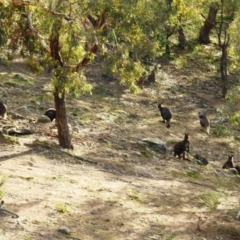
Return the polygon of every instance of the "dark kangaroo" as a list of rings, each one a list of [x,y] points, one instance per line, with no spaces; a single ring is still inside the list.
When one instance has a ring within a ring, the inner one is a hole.
[[[166,107],[162,107],[162,103],[159,103],[158,106],[158,108],[160,112],[161,116],[163,120],[163,123],[167,122],[166,123],[166,127],[169,128],[170,128],[170,123],[172,116],[172,114],[170,110],[168,110],[170,109]]]
[[[4,119],[8,118],[7,117],[7,106],[2,102],[0,102],[0,116]]]
[[[202,114],[203,113],[198,112],[198,116],[200,120],[200,124],[201,126],[208,135],[210,135],[210,124],[208,118],[207,119],[206,115]]]
[[[47,110],[44,114],[46,116],[52,121],[56,118],[56,110],[53,108],[51,108]]]
[[[233,158],[233,154],[229,155],[228,154],[228,159],[224,164],[222,167],[224,169],[235,168],[238,174],[240,174],[240,165],[235,165]]]
[[[179,160],[181,157],[182,154],[183,156],[184,161],[185,159],[185,152],[189,152],[189,149],[190,143],[188,139],[189,135],[188,133],[185,133],[184,140],[175,144],[174,149],[174,156],[178,156]]]

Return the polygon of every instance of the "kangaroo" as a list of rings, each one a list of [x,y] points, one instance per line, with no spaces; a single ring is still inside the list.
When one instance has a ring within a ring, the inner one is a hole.
[[[235,165],[233,158],[233,154],[229,155],[228,154],[228,159],[224,164],[222,167],[224,169],[234,168],[236,170],[236,174],[240,174],[240,165]]]
[[[4,119],[8,118],[7,117],[7,106],[2,102],[0,102],[0,116]]]
[[[184,140],[175,144],[174,149],[174,154],[175,158],[177,155],[180,160],[181,156],[182,154],[183,156],[184,161],[185,159],[185,152],[189,152],[189,149],[190,143],[188,139],[189,135],[189,133],[185,133]]]
[[[53,108],[51,108],[47,110],[44,114],[46,116],[51,120],[51,123],[56,117],[56,110]]]
[[[172,116],[172,114],[170,110],[168,110],[170,109],[166,107],[162,107],[162,103],[159,103],[158,106],[158,108],[162,117],[163,121],[164,124],[166,121],[166,127],[169,128],[170,128],[170,123]]]
[[[198,116],[200,120],[200,124],[201,126],[208,135],[210,135],[210,124],[208,118],[207,119],[206,115],[202,114],[203,113],[198,112]]]
[[[234,168],[234,165],[233,154],[229,155],[228,154],[228,159],[224,164],[222,167],[224,169]]]

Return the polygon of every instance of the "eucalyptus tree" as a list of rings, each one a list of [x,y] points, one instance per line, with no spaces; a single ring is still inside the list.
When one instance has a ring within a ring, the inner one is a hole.
[[[215,28],[216,22],[217,13],[220,7],[218,2],[211,2],[208,11],[208,15],[206,18],[203,13],[201,14],[205,20],[203,25],[200,29],[199,33],[199,37],[198,39],[201,44],[208,44],[211,42],[210,38],[210,34],[213,29]]]
[[[217,19],[216,29],[218,41],[218,46],[219,46],[221,50],[220,65],[220,71],[222,90],[222,96],[225,97],[227,93],[228,87],[228,59],[230,43],[230,38],[231,34],[229,28],[232,23],[234,20],[235,15],[239,8],[239,2],[236,0],[233,1],[229,0],[221,0],[220,3],[219,11],[219,15]]]
[[[233,21],[230,27],[231,41],[230,52],[232,57],[233,56],[234,58],[233,65],[233,69],[238,70],[240,70],[240,37],[239,39],[240,33],[240,5],[235,13],[235,16]]]
[[[231,124],[234,128],[238,127],[239,130],[240,122],[240,69],[240,37],[239,39],[240,31],[240,6],[237,6],[236,12],[235,12],[233,21],[229,27],[228,31],[229,31],[231,38],[231,43],[228,50],[231,57],[231,61],[228,67],[231,71],[235,73],[233,76],[234,76],[235,81],[233,85],[228,89],[226,97],[227,101],[227,102],[224,107],[223,112],[225,116],[229,119]]]
[[[195,1],[189,0],[165,0],[165,9],[166,15],[164,23],[166,40],[165,53],[169,55],[170,53],[170,38],[172,38],[176,41],[178,41],[178,48],[184,50],[187,46],[187,36],[191,38],[195,38],[196,32],[200,23],[201,19],[199,17],[203,9],[203,2],[206,2],[206,0]]]
[[[86,14],[85,10],[87,5],[86,2],[78,3],[74,1],[55,0],[49,1],[6,1],[0,6],[7,12],[15,13],[18,8],[19,12],[18,15],[14,15],[16,19],[12,19],[12,23],[16,25],[20,22],[25,26],[19,29],[19,37],[16,41],[25,46],[31,53],[33,52],[30,48],[29,43],[36,45],[40,45],[47,55],[51,56],[53,66],[54,66],[52,83],[55,106],[57,114],[56,118],[56,122],[58,130],[58,136],[60,145],[65,148],[72,148],[71,138],[68,127],[65,100],[66,102],[66,94],[70,91],[77,93],[84,91],[91,91],[91,87],[87,82],[82,69],[93,59],[98,47],[98,43],[96,31],[101,28],[101,21],[96,29],[92,26],[91,22],[86,21]],[[21,42],[20,39],[27,40],[29,35],[31,41]],[[8,40],[12,40],[10,37],[11,34],[7,34]],[[88,48],[84,47],[88,44]],[[35,48],[36,51],[40,49]]]
[[[6,5],[0,4],[0,19],[1,17],[0,26],[0,49],[7,53],[9,58],[11,58],[12,52],[18,51],[24,56],[30,53],[37,53],[39,49],[37,46],[39,44],[35,41],[33,41],[34,37],[33,36],[27,27],[26,14],[26,6],[18,6]]]

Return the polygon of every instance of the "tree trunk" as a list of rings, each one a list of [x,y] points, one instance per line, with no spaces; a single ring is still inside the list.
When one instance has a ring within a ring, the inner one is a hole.
[[[175,28],[172,28],[168,26],[165,26],[166,36],[166,41],[165,50],[165,54],[170,56],[171,53],[170,52],[169,38],[172,36],[175,30]]]
[[[178,30],[178,34],[179,34],[178,38],[179,42],[179,45],[178,45],[180,49],[184,50],[186,47],[186,39],[182,26],[180,26]]]
[[[220,60],[220,70],[222,86],[222,92],[223,98],[225,98],[227,91],[228,84],[227,71],[227,44],[226,46],[225,44],[221,46],[222,54]]]
[[[71,138],[68,125],[67,118],[66,110],[65,105],[65,90],[62,94],[58,93],[59,92],[54,93],[54,97],[56,113],[56,121],[58,132],[58,138],[60,146],[64,148],[73,149],[73,146],[71,142]]]
[[[165,46],[165,51],[166,55],[170,55],[171,54],[170,51],[170,47],[168,42]]]
[[[221,0],[220,13],[220,19],[218,28],[216,28],[218,37],[218,44],[221,50],[220,67],[220,71],[222,86],[222,95],[224,99],[227,93],[228,85],[227,68],[227,64],[228,50],[230,39],[229,27],[230,23],[226,21],[226,17],[224,14],[224,0]],[[233,11],[231,15],[235,15]],[[233,20],[232,18],[231,21]]]
[[[209,36],[212,29],[214,28],[216,20],[216,16],[218,11],[218,6],[214,5],[212,5],[209,10],[208,16],[200,30],[199,37],[199,43],[204,44],[208,44],[212,41],[210,41],[210,36]]]

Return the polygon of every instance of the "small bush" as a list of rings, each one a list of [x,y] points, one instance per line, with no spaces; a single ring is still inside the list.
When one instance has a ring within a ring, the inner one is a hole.
[[[0,200],[4,195],[4,191],[0,189]]]
[[[0,186],[2,186],[6,181],[7,177],[4,175],[2,176],[0,176]]]
[[[219,204],[220,203],[218,199],[220,198],[220,193],[212,191],[207,191],[201,198],[201,203],[205,205],[209,210],[209,211],[213,211],[217,209],[217,207]]]
[[[196,179],[201,179],[201,176],[199,172],[191,170],[190,170],[186,172],[186,175],[191,178]]]
[[[7,177],[4,175],[2,176],[0,176],[0,186],[2,186],[6,181]],[[0,191],[0,199],[4,196],[4,192],[1,188]]]
[[[25,60],[27,61],[25,62],[27,66],[32,72],[37,73],[42,72],[44,69],[39,63],[37,60],[33,59],[27,59],[29,60]]]
[[[63,203],[56,203],[55,208],[57,212],[62,213],[69,213],[70,211],[67,205]]]
[[[216,126],[216,127],[213,132],[217,137],[227,137],[229,136],[231,132],[229,128],[225,126],[221,125],[220,125]]]

